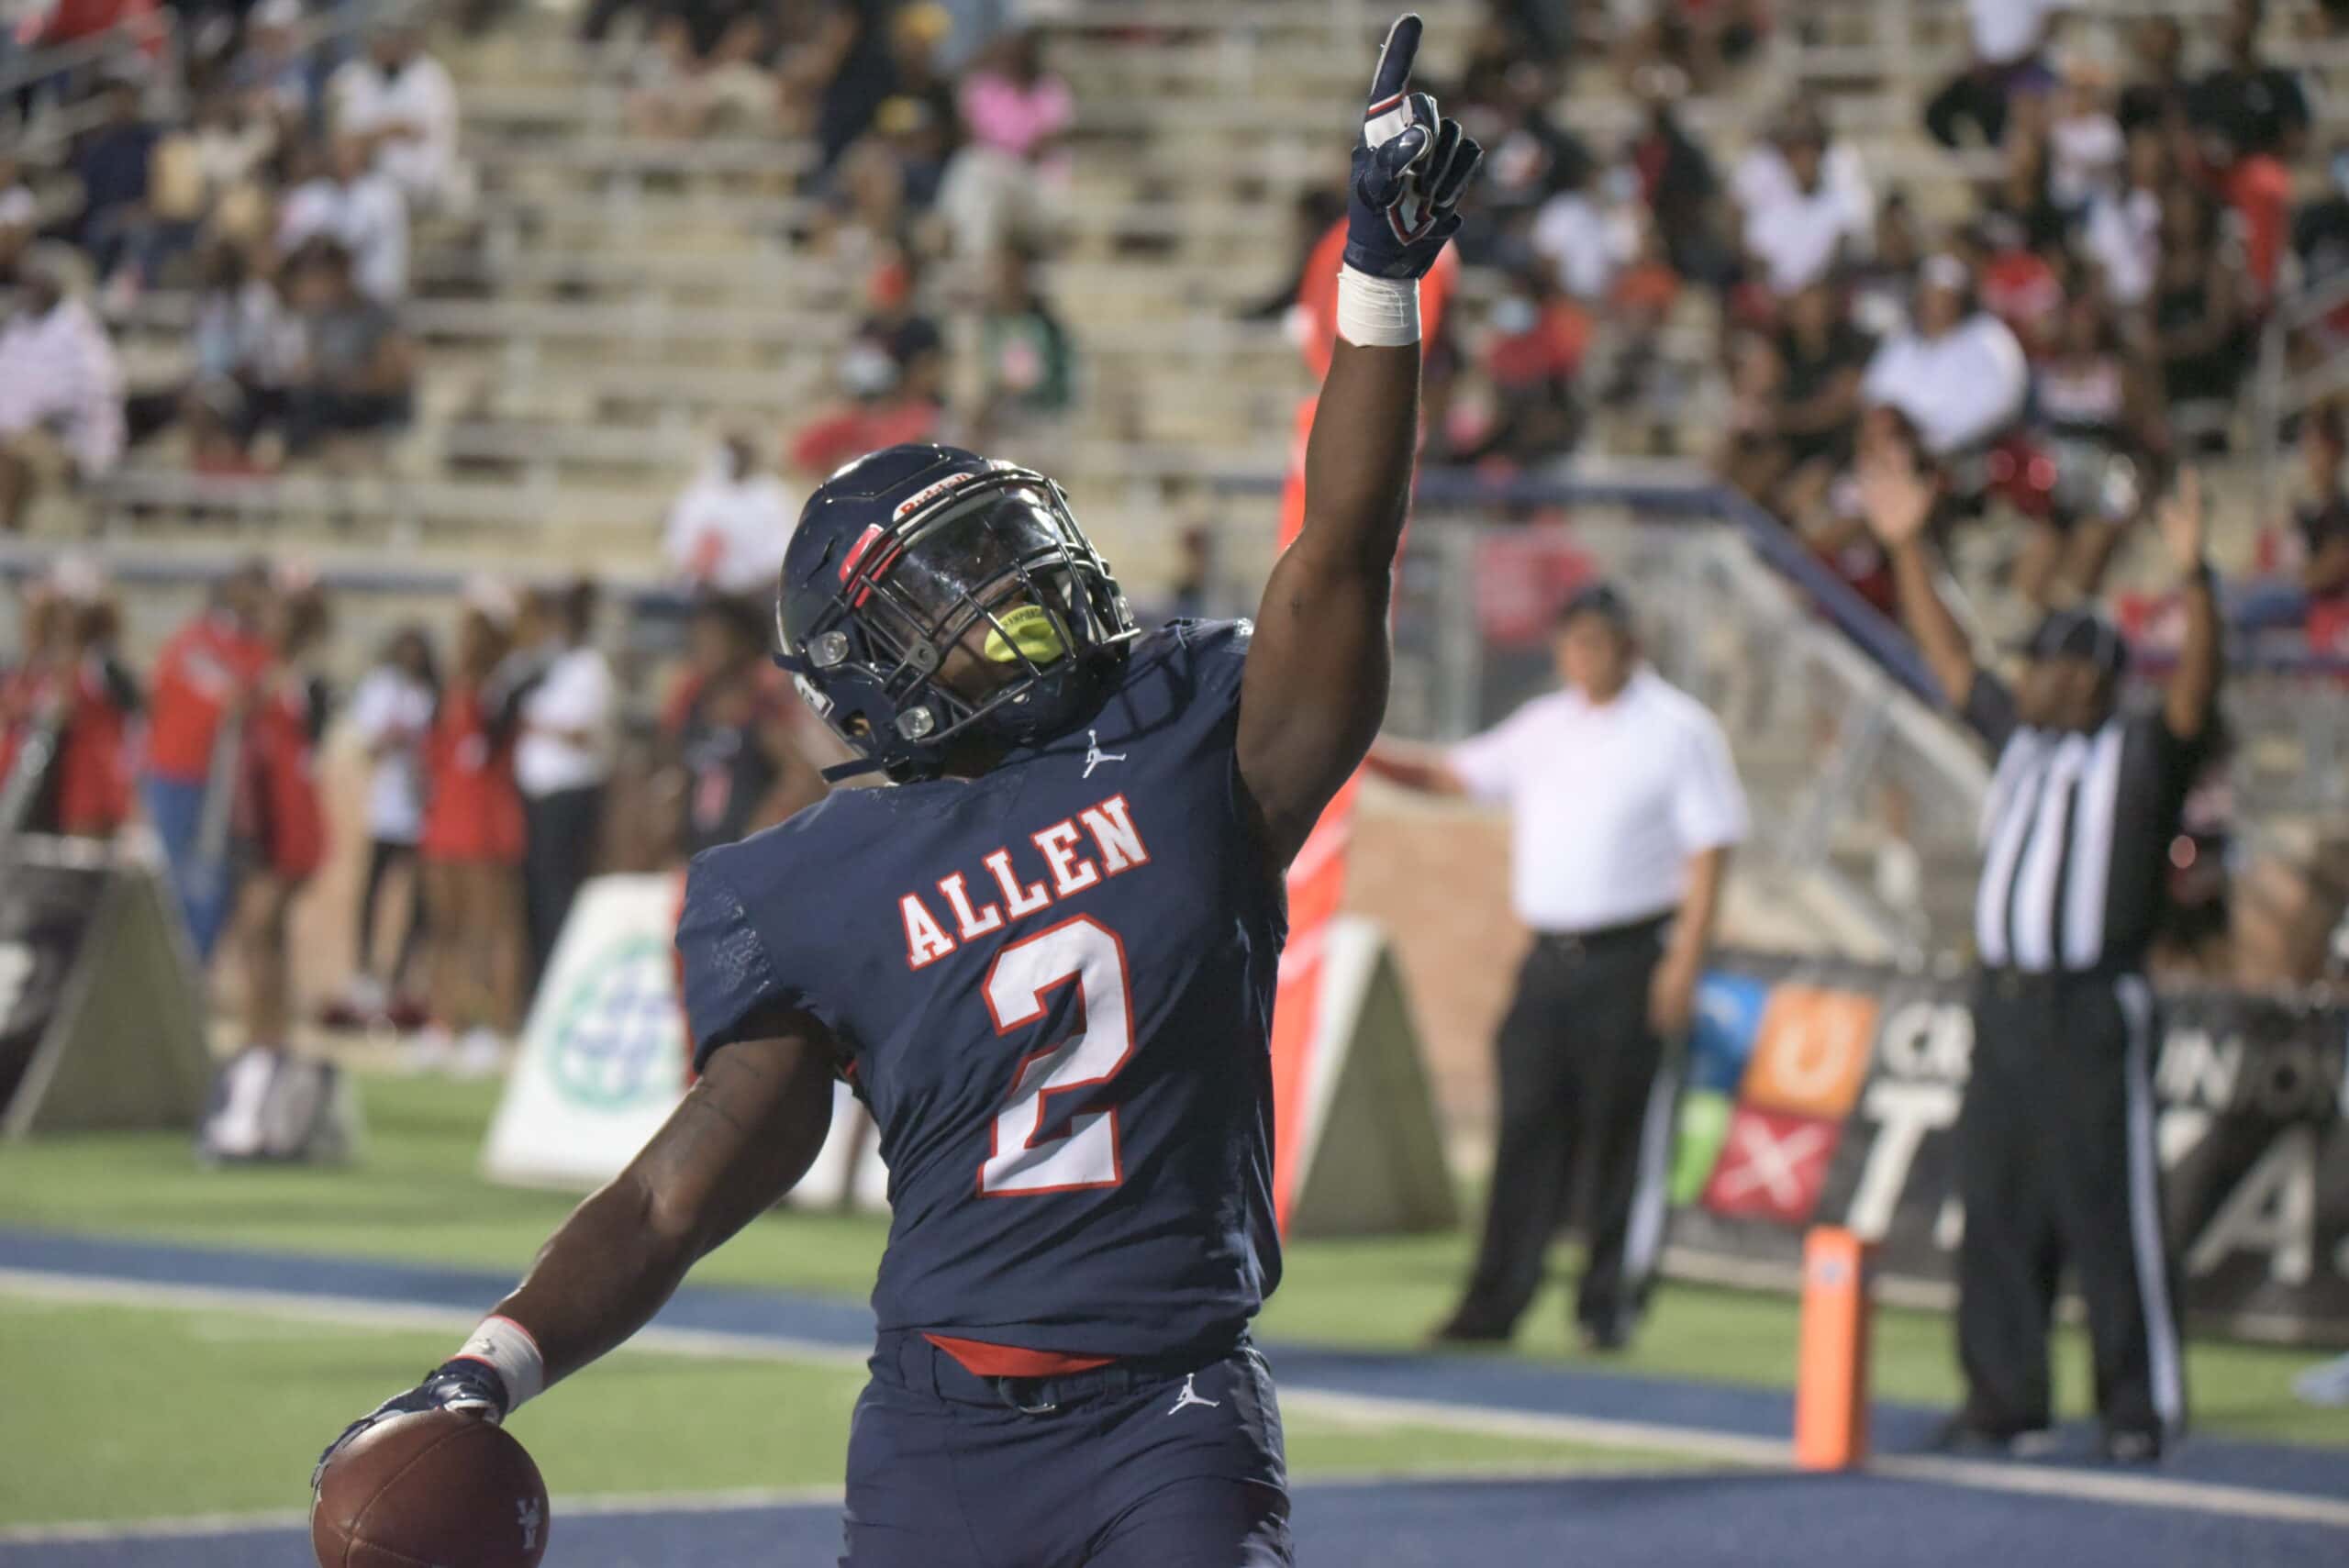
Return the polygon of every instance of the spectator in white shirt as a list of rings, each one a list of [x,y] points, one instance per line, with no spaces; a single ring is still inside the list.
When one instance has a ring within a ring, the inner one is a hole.
[[[2041,60],[2065,0],[1965,0],[1972,49],[1968,67],[1943,88],[1927,106],[1923,117],[1930,134],[1952,150],[1960,147],[1960,128],[1968,121],[1977,128],[1985,142],[1994,147],[2003,142],[2011,95],[2044,88],[2050,79]]]
[[[1783,138],[1778,144],[1786,175],[1783,181],[1748,178],[1749,201],[1742,202],[1744,247],[1757,261],[1773,294],[1782,299],[1824,278],[1839,260],[1864,252],[1872,232],[1872,212],[1828,179],[1825,139],[1814,128],[1802,125]]]
[[[2060,92],[2047,131],[2050,198],[2067,215],[2077,215],[2092,201],[2117,187],[2127,144],[2099,75],[2085,66],[2076,68]]]
[[[763,470],[755,445],[747,436],[736,433],[726,436],[707,464],[674,504],[664,529],[663,552],[674,574],[685,584],[730,595],[763,595],[774,593],[785,551],[796,524],[797,501],[779,477]]]
[[[1877,202],[1861,154],[1849,141],[1833,137],[1822,118],[1809,104],[1798,102],[1782,111],[1769,135],[1753,143],[1737,161],[1729,177],[1729,193],[1741,214],[1749,215],[1777,203],[1796,193],[1798,182],[1792,168],[1789,146],[1806,140],[1820,149],[1821,181],[1840,200],[1848,230],[1863,247],[1876,226]]]
[[[1482,1250],[1461,1304],[1437,1337],[1449,1341],[1505,1341],[1538,1288],[1552,1238],[1568,1211],[1569,1182],[1585,1158],[1595,1186],[1584,1197],[1591,1234],[1575,1315],[1588,1346],[1620,1349],[1637,1321],[1661,1247],[1676,1084],[1666,1048],[1687,1032],[1730,851],[1747,832],[1747,810],[1722,732],[1710,715],[1640,661],[1628,605],[1603,584],[1575,595],[1560,618],[1554,651],[1563,688],[1529,702],[1497,727],[1437,755],[1374,748],[1371,768],[1405,786],[1508,806],[1511,813],[1514,907],[1536,935],[1497,1040],[1500,1130]]]
[[[112,345],[94,314],[64,287],[66,261],[35,252],[26,264],[17,310],[0,328],[0,532],[18,529],[29,503],[39,491],[104,476],[120,457],[126,439],[121,372]]]
[[[526,601],[522,630],[528,656],[544,660],[543,669],[521,689],[515,768],[525,812],[525,894],[529,962],[526,994],[541,979],[573,901],[592,869],[599,844],[606,787],[610,772],[616,692],[610,665],[591,639],[600,593],[594,582],[581,578],[557,593],[535,593]]]
[[[1637,242],[1637,228],[1609,211],[1597,193],[1586,159],[1560,159],[1552,170],[1553,193],[1535,214],[1531,238],[1531,249],[1553,267],[1559,287],[1573,299],[1586,303],[1604,300],[1619,271],[1631,258]]]
[[[2115,306],[2125,308],[2140,306],[2149,295],[2161,258],[2162,193],[2167,182],[2168,155],[2163,128],[2150,124],[2133,130],[2128,139],[2124,182],[2091,203],[2082,241],[2087,256],[2102,272],[2106,295]]]
[[[369,149],[375,170],[391,180],[414,208],[429,211],[456,199],[462,172],[458,161],[459,104],[453,81],[443,65],[423,50],[421,30],[412,20],[394,19],[373,37],[368,54],[347,62],[328,81],[327,93],[335,131],[361,138]]]
[[[406,206],[392,182],[370,169],[366,143],[356,137],[339,136],[332,146],[328,170],[299,184],[284,200],[278,225],[277,248],[282,254],[293,254],[310,239],[322,235],[336,240],[351,257],[353,279],[362,294],[379,304],[396,305],[408,293],[409,227]]]
[[[1939,462],[1967,454],[2003,432],[2020,414],[2028,386],[2028,368],[2022,350],[2011,331],[1993,315],[1971,307],[1971,275],[1959,259],[1944,254],[1929,258],[1923,265],[1909,327],[1887,336],[1871,361],[1861,388],[1865,404],[1896,407],[1918,432],[1928,451]]]
[[[360,1021],[384,1017],[417,952],[426,917],[417,853],[424,812],[423,741],[434,717],[439,684],[429,639],[421,627],[411,625],[394,632],[379,662],[356,688],[351,712],[351,723],[372,765],[367,801],[369,859],[357,918],[357,965],[348,995],[350,1010]],[[404,874],[407,884],[407,917],[402,937],[388,960],[376,950],[377,924],[389,884],[395,874]]]

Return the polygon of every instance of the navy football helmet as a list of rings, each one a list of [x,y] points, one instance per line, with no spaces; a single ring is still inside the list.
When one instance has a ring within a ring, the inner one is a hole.
[[[882,450],[838,470],[805,506],[783,562],[777,613],[780,665],[795,676],[804,697],[865,761],[828,772],[833,778],[878,769],[898,783],[938,776],[954,742],[975,734],[1016,745],[1052,739],[1090,717],[1109,690],[1138,628],[1118,584],[1074,519],[1061,487],[1040,473],[952,447],[915,443]]]

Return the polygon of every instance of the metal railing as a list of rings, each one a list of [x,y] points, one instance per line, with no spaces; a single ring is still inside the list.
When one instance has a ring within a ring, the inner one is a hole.
[[[1397,626],[1397,728],[1451,740],[1497,721],[1520,702],[1552,684],[1548,602],[1534,583],[1561,590],[1576,570],[1605,574],[1637,604],[1643,648],[1661,674],[1704,703],[1721,722],[1752,802],[1754,831],[1741,863],[1801,910],[1831,906],[1843,949],[1863,930],[1880,938],[1880,956],[1910,967],[1961,951],[1966,940],[1965,906],[1942,894],[1970,887],[1975,831],[1987,774],[1981,754],[1817,613],[1725,525],[1663,526],[1632,514],[1562,529],[1531,531],[1425,511],[1407,553]],[[1493,598],[1515,601],[1496,628]]]
[[[1786,933],[1789,944],[1824,946],[1914,967],[1952,959],[1966,946],[1976,832],[1987,772],[1982,752],[1910,691],[1931,684],[1907,639],[1765,518],[1751,517],[1716,486],[1672,464],[1578,465],[1574,478],[1496,486],[1438,472],[1425,476],[1397,580],[1395,672],[1386,727],[1402,737],[1446,742],[1486,727],[1553,682],[1548,633],[1553,611],[1575,582],[1601,574],[1621,584],[1638,607],[1645,651],[1665,678],[1699,698],[1720,719],[1752,802],[1755,835],[1738,861],[1744,882],[1769,891],[1776,908],[1820,929]],[[1217,608],[1250,614],[1268,558],[1261,528],[1228,525],[1218,537]],[[1571,527],[1497,523],[1513,506],[1571,506]],[[1262,490],[1264,481],[1233,481],[1227,488]]]
[[[2281,486],[2283,422],[2334,395],[2349,390],[2349,354],[2332,352],[2306,370],[2295,372],[2291,364],[2293,339],[2330,315],[2349,306],[2349,271],[2318,281],[2274,301],[2261,332],[2253,395],[2258,509],[2263,524],[2277,514]]]

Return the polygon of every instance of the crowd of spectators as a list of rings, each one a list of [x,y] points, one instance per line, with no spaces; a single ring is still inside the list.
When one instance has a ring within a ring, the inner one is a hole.
[[[799,496],[839,465],[879,446],[939,439],[983,448],[1016,439],[1041,462],[1076,396],[1079,357],[1049,289],[1049,265],[1060,248],[1072,162],[1074,94],[1049,64],[1041,33],[1012,25],[1003,4],[855,3],[806,7],[598,5],[584,16],[584,36],[634,62],[629,114],[640,131],[675,136],[807,133],[815,161],[800,182],[817,209],[806,239],[812,255],[851,289],[859,314],[842,350],[831,363],[828,394],[783,430],[729,429],[674,502],[663,533],[665,556],[681,582],[734,592],[770,578]]]
[[[28,86],[12,106],[32,137],[17,158],[0,159],[0,286],[14,290],[0,350],[1,527],[18,528],[36,491],[105,476],[128,447],[173,428],[186,431],[193,466],[210,473],[262,473],[338,447],[361,458],[410,415],[416,361],[398,318],[409,289],[411,225],[429,215],[462,213],[471,199],[471,176],[458,155],[459,106],[451,74],[426,49],[420,15],[378,7],[361,31],[338,30],[333,10],[306,11],[302,0],[262,0],[247,9],[186,13],[176,50],[124,48]],[[174,384],[129,392],[111,339],[155,289],[187,290],[197,303],[185,374]]]
[[[1934,224],[1807,99],[1789,104],[1730,162],[1689,129],[1688,105],[1735,63],[1703,39],[1742,38],[1747,13],[1733,6],[1630,7],[1618,18],[1616,61],[1641,112],[1616,146],[1575,136],[1552,117],[1564,78],[1533,7],[1495,0],[1486,32],[1445,102],[1491,150],[1490,175],[1463,247],[1492,277],[1494,307],[1433,358],[1449,427],[1430,437],[1438,459],[1538,466],[1594,430],[1609,450],[1680,445],[1697,427],[1675,363],[1714,361],[1728,397],[1710,457],[1725,479],[1782,519],[1864,593],[1883,597],[1882,564],[1855,512],[1854,456],[1870,440],[1899,441],[1932,467],[1944,496],[1942,528],[1976,516],[2018,520],[1997,551],[2021,605],[2045,606],[2099,593],[2120,540],[2182,461],[2248,444],[2251,376],[2263,322],[2283,293],[2349,274],[2349,147],[2314,158],[2308,90],[2280,56],[2262,0],[2232,0],[2197,71],[2178,24],[2164,17],[2120,26],[2050,0],[1965,0],[1966,68],[1928,97],[1923,128],[1952,153],[1951,183],[1973,187],[1971,211]],[[2310,591],[2332,581],[2317,518],[2340,510],[2335,490],[2308,497],[2279,554],[2310,562]],[[1717,336],[1659,352],[1675,301],[1691,288],[1713,297]],[[2312,364],[2349,337],[2344,310],[2292,342],[2296,360]],[[2311,419],[2311,451],[2338,426],[2338,409]]]
[[[107,474],[128,448],[173,431],[197,473],[264,475],[314,459],[337,467],[374,462],[414,410],[419,356],[404,325],[417,225],[473,207],[475,181],[459,152],[460,106],[450,72],[427,48],[421,12],[384,11],[347,37],[299,0],[262,0],[183,28],[192,42],[173,72],[135,50],[40,86],[39,106],[55,123],[90,122],[51,159],[0,162],[0,287],[14,290],[0,361],[0,527],[18,528],[37,493]],[[584,39],[613,52],[630,83],[626,113],[644,135],[807,137],[813,161],[799,178],[818,209],[807,244],[869,306],[824,404],[753,445],[783,453],[802,484],[874,443],[932,436],[984,442],[1048,431],[1074,396],[1075,354],[1045,286],[1067,191],[1074,95],[1000,0],[847,0],[788,6],[766,0],[597,0],[581,17]],[[159,287],[194,297],[184,375],[128,391],[112,339]]]

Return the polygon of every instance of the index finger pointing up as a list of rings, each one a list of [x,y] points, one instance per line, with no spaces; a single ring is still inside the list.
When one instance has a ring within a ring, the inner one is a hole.
[[[1424,25],[1417,13],[1405,13],[1395,21],[1383,46],[1374,76],[1368,115],[1375,116],[1395,106],[1407,91]]]

